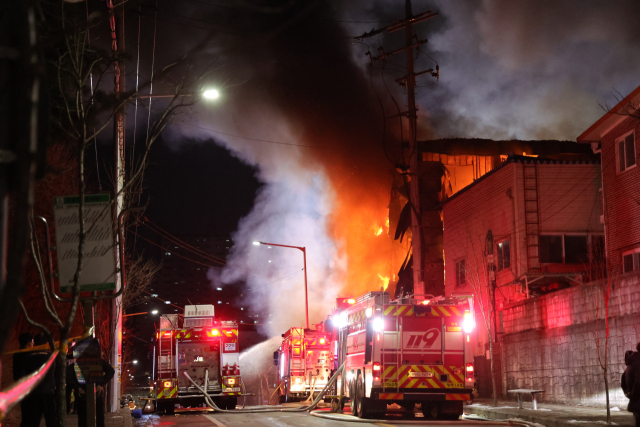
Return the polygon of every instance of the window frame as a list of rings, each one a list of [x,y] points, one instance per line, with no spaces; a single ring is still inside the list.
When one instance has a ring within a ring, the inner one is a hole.
[[[506,238],[496,242],[496,271],[502,271],[506,269],[511,269],[511,252],[510,239]],[[504,248],[502,245],[506,242],[509,247],[508,259],[509,263],[505,267],[504,262]],[[502,269],[500,264],[500,262],[502,259]]]
[[[621,255],[623,273],[627,273],[635,271],[640,271],[640,247],[636,248],[626,251],[624,251]],[[624,258],[630,255],[632,256],[633,268],[632,270],[625,270]]]
[[[616,172],[616,176],[637,167],[637,160],[638,154],[636,148],[635,128],[630,131],[625,133],[621,136],[615,139],[615,143],[614,146],[615,150]],[[629,135],[633,135],[634,160],[634,164],[626,168],[627,159],[626,152],[626,139]],[[623,142],[624,150],[624,157],[625,165],[623,169],[620,163],[620,142]]]
[[[564,233],[542,233],[538,234],[538,259],[540,264],[565,264],[565,252],[564,237]],[[540,242],[540,238],[544,236],[560,236],[561,240],[561,256],[562,260],[560,263],[554,262],[543,262],[541,259]]]
[[[455,261],[455,287],[458,288],[466,286],[467,282],[466,281],[466,258],[461,258]],[[459,267],[460,263],[462,263],[464,276],[462,282],[460,282],[460,272]]]
[[[604,250],[603,257],[606,258],[606,240],[603,233],[596,232],[592,233],[578,232],[568,232],[564,233],[540,233],[538,236],[538,258],[541,264],[559,264],[571,266],[572,265],[579,265],[582,263],[566,263],[566,247],[565,236],[587,236],[587,250],[588,262],[590,263],[594,261],[594,252],[593,237],[598,236],[602,236],[604,245],[603,250]],[[544,236],[561,236],[562,256],[562,263],[548,262],[544,262],[540,260],[540,238]],[[637,251],[640,251],[639,247]]]

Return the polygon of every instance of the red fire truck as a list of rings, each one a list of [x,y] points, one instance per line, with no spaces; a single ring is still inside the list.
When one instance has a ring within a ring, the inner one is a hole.
[[[204,396],[183,373],[185,372],[203,389],[207,378],[207,391],[216,405],[223,409],[236,409],[237,397],[242,395],[239,362],[238,329],[236,322],[218,321],[214,319],[214,305],[186,305],[184,317],[176,315],[161,315],[160,326],[156,334],[157,342],[154,348],[154,391],[157,412],[173,413],[176,406],[185,407],[199,407],[205,404]]]
[[[474,381],[473,357],[469,334],[474,327],[473,304],[472,295],[434,298],[426,295],[425,299],[405,298],[390,302],[388,292],[370,292],[352,301],[346,308],[338,309],[331,317],[337,352],[337,365],[345,364],[345,378],[338,378],[336,395],[346,395],[351,401],[352,413],[362,418],[384,415],[388,404],[396,403],[408,410],[413,410],[418,402],[426,418],[457,419],[463,412],[463,402],[470,399]],[[344,401],[334,400],[332,407],[342,406]]]
[[[330,341],[324,329],[324,323],[316,324],[314,329],[292,328],[282,335],[283,339],[282,345],[274,354],[274,364],[278,366],[279,394],[280,403],[304,400],[313,391],[320,391],[325,387],[330,376],[333,364],[332,354],[330,348]]]

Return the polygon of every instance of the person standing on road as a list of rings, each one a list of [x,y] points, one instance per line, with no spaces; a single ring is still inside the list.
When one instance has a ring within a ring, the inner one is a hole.
[[[39,427],[42,416],[44,415],[46,427],[55,427],[55,415],[56,411],[55,398],[55,380],[54,376],[55,368],[55,361],[40,383],[24,400],[27,413],[23,412],[22,417],[23,423],[20,427]],[[28,374],[35,372],[43,366],[50,358],[52,352],[45,350],[39,350],[29,353],[25,360],[25,366]],[[47,342],[45,335],[41,333],[34,338],[35,346],[45,345]]]
[[[28,374],[25,365],[25,360],[29,353],[27,352],[21,352],[13,354],[13,379],[15,383]],[[26,332],[19,335],[18,339],[21,351],[33,347],[33,337],[31,333],[26,333]],[[26,413],[28,410],[23,399],[20,403],[22,415]],[[21,427],[26,427],[25,419],[23,415],[21,425]]]
[[[632,412],[634,416],[636,427],[640,427],[640,343],[636,345],[637,352],[627,351],[625,354],[625,363],[627,366],[621,380],[621,386],[625,395],[629,400],[627,411]]]

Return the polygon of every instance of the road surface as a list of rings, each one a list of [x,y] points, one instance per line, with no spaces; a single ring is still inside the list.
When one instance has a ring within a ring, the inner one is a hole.
[[[401,410],[395,411],[391,410],[384,420],[374,420],[363,422],[349,422],[359,420],[348,413],[338,416],[345,421],[322,418],[312,415],[308,412],[295,412],[244,413],[238,412],[231,413],[209,412],[193,412],[159,416],[155,415],[144,415],[142,419],[136,421],[134,427],[282,427],[400,427],[438,425],[453,425],[461,427],[476,427],[480,425],[484,427],[490,427],[505,426],[505,423],[485,421],[481,422],[463,419],[456,421],[434,421],[424,419],[421,413],[403,414]]]

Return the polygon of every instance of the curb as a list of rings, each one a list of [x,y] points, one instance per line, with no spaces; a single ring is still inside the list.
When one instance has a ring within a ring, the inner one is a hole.
[[[128,408],[124,407],[126,408],[120,408],[119,413],[123,416],[124,422],[124,427],[132,427],[133,422],[132,421],[132,417],[131,412]]]
[[[573,419],[578,419],[580,423],[572,423],[562,419],[558,419],[557,414],[552,417],[550,412],[549,417],[539,416],[534,411],[530,410],[520,411],[522,410],[514,410],[509,413],[502,412],[499,408],[495,409],[485,407],[481,408],[465,406],[464,409],[465,414],[473,414],[500,421],[514,418],[518,418],[529,422],[539,424],[546,427],[590,427],[603,426],[602,422],[584,420],[584,417],[577,416]],[[617,423],[620,427],[628,424]]]

